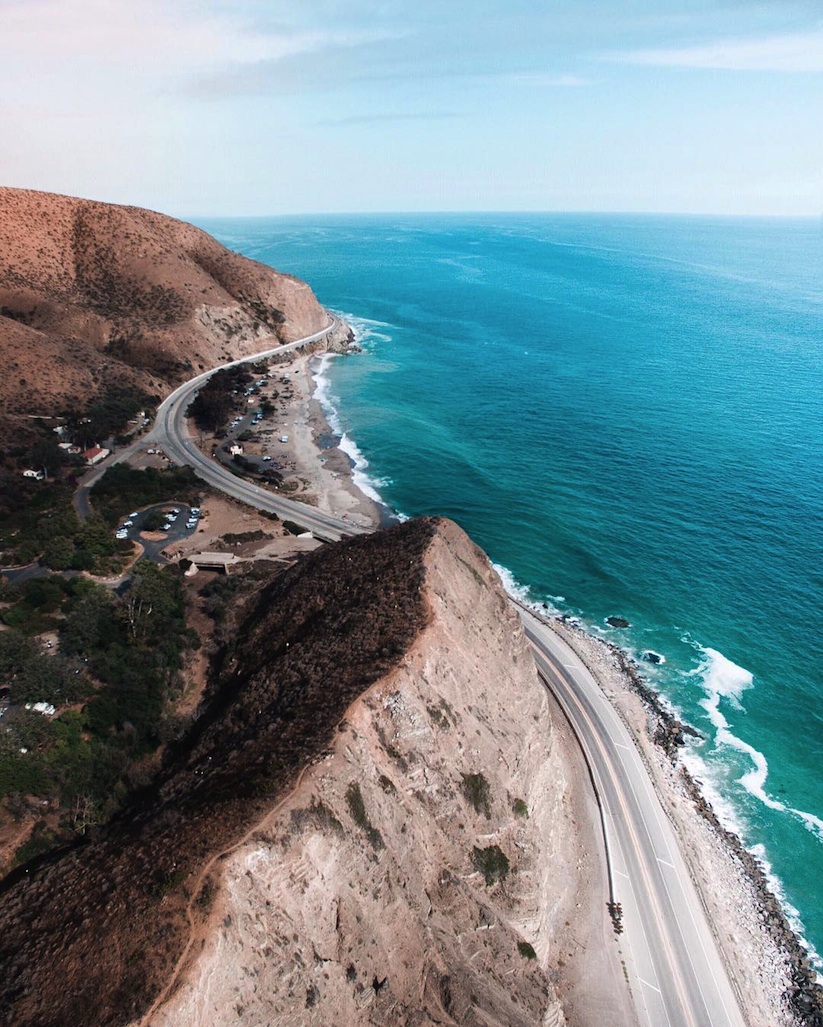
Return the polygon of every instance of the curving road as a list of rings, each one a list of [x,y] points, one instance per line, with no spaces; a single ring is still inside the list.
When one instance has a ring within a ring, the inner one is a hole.
[[[330,323],[322,330],[288,344],[280,345],[249,357],[233,361],[201,374],[180,386],[160,405],[153,431],[140,442],[151,440],[161,448],[171,460],[178,464],[191,466],[204,481],[236,499],[264,511],[274,513],[282,518],[293,519],[323,541],[338,541],[345,535],[364,533],[365,529],[341,521],[303,503],[277,496],[265,489],[234,475],[224,467],[201,452],[188,434],[186,422],[186,410],[199,388],[218,370],[292,351],[324,338],[339,325],[339,320],[332,315]]]
[[[626,967],[639,1023],[644,1027],[746,1027],[746,1022],[713,936],[699,896],[681,854],[680,846],[631,735],[596,681],[577,655],[539,617],[517,605],[542,680],[558,699],[571,722],[590,767],[602,813],[613,898],[622,905]],[[244,503],[294,519],[308,528],[319,538],[332,542],[365,530],[295,501],[283,499],[237,477],[199,451],[186,431],[185,412],[195,392],[214,371],[203,373],[173,392],[159,409],[152,435],[174,462],[191,465],[204,480]],[[291,350],[324,337],[338,324],[335,318],[324,331],[245,359],[254,360]]]
[[[630,733],[588,669],[570,647],[530,611],[517,607],[533,651],[539,674],[564,708],[590,765],[601,809],[614,899],[622,905],[627,963],[638,1016],[643,1027],[744,1027],[746,1023],[708,923],[700,898],[684,861],[678,839],[660,801]]]

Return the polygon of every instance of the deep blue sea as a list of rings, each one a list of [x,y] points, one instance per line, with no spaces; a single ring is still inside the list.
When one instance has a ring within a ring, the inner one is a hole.
[[[684,756],[724,819],[765,862],[798,928],[816,952],[823,953],[823,645],[823,219],[740,219],[646,216],[484,214],[343,216],[203,221],[203,226],[235,250],[309,281],[322,303],[348,317],[359,333],[365,353],[328,362],[323,388],[364,474],[385,502],[404,515],[442,514],[457,520],[528,597],[579,617],[588,628],[637,654],[653,649],[666,664],[642,664],[649,680],[705,738]],[[627,617],[630,629],[609,629],[605,617]]]

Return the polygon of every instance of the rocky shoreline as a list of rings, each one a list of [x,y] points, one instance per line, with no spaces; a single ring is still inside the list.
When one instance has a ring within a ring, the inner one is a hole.
[[[790,1022],[803,1027],[823,1027],[823,991],[805,948],[791,927],[778,899],[771,889],[761,862],[746,848],[738,835],[724,827],[712,806],[701,791],[701,785],[679,761],[679,751],[686,743],[687,737],[700,738],[700,733],[693,727],[675,717],[657,692],[649,686],[628,654],[614,643],[595,637],[564,616],[553,618],[554,625],[561,626],[567,641],[585,641],[584,650],[599,647],[608,655],[625,683],[642,704],[647,714],[647,735],[656,748],[664,754],[680,781],[695,810],[709,826],[730,860],[738,866],[751,889],[756,903],[756,919],[761,930],[783,957],[781,969],[784,985],[781,1001],[790,1013]],[[593,667],[578,643],[575,648],[598,679],[605,684],[602,673]]]

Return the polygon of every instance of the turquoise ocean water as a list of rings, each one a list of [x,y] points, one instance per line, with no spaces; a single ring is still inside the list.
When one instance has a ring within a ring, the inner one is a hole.
[[[665,665],[643,665],[647,678],[705,738],[684,756],[724,819],[764,861],[796,925],[813,950],[823,954],[823,681],[820,638],[823,584],[823,220],[576,215],[380,215],[203,221],[203,226],[232,248],[309,281],[322,303],[347,316],[360,335],[363,355],[327,361],[320,385],[360,471],[383,500],[404,515],[442,514],[456,519],[490,555],[512,587],[571,615],[636,654],[649,649],[664,655]],[[611,614],[628,618],[631,628],[613,631],[604,622]]]

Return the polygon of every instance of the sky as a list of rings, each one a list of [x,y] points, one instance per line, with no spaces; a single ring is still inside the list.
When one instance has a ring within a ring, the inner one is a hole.
[[[823,8],[818,0],[472,0],[0,0],[0,183],[145,206],[182,217],[388,211],[608,211],[802,215],[823,213]]]

